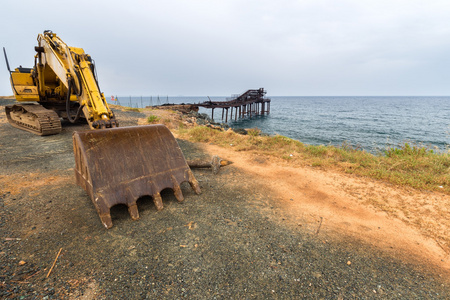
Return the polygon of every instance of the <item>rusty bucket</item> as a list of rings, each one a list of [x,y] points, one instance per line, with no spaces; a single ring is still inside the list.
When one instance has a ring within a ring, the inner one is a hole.
[[[75,160],[75,174],[77,184],[84,188],[89,195],[98,213],[102,223],[107,228],[112,228],[110,209],[113,205],[126,204],[133,220],[140,218],[139,217],[136,201],[143,196],[151,195],[158,211],[163,208],[160,192],[164,189],[169,188],[173,189],[175,196],[179,202],[184,200],[180,186],[182,182],[188,182],[196,193],[200,194],[200,188],[196,179],[190,169],[176,140],[168,128],[163,125],[149,125],[73,132],[73,141]]]

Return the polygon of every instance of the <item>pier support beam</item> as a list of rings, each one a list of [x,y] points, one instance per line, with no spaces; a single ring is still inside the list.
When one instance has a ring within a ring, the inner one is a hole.
[[[199,106],[212,109],[211,113],[211,117],[214,121],[214,112],[215,108],[222,108],[222,122],[224,119],[224,113],[225,115],[225,122],[228,122],[228,118],[232,119],[237,120],[238,116],[240,118],[262,115],[265,113],[269,114],[270,110],[270,99],[264,98],[265,93],[266,95],[265,89],[261,88],[256,90],[249,90],[242,94],[232,98],[228,98],[227,101],[212,101],[210,100],[196,105]],[[230,107],[231,108],[230,115],[229,112]]]

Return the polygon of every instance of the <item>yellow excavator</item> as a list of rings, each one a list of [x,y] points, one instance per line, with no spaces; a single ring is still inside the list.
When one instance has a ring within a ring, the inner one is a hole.
[[[36,52],[34,68],[17,68],[12,73],[10,69],[5,50],[4,51],[12,87],[16,100],[20,102],[34,102],[29,104],[19,104],[6,107],[6,114],[11,125],[41,135],[48,135],[61,133],[61,126],[60,117],[73,123],[84,117],[91,129],[110,128],[119,127],[114,114],[109,108],[104,96],[100,91],[96,74],[94,61],[82,48],[68,47],[56,34],[49,31],[45,31],[37,36],[38,44],[35,48]]]
[[[109,208],[118,204],[126,204],[133,220],[139,218],[136,202],[142,196],[151,196],[158,211],[163,208],[160,192],[164,189],[172,188],[178,201],[184,201],[180,185],[184,182],[188,182],[196,193],[200,193],[200,187],[189,167],[176,140],[168,128],[163,125],[151,125],[120,128],[113,112],[108,106],[104,96],[99,87],[94,61],[82,48],[69,47],[52,31],[47,30],[38,35],[34,68],[19,67],[11,72],[5,48],[3,48],[12,88],[18,104],[4,106],[9,123],[13,126],[43,136],[61,133],[61,118],[72,123],[84,120],[89,124],[90,130],[74,131],[73,138],[76,183],[86,190],[96,208],[102,223],[107,228],[113,227]]]

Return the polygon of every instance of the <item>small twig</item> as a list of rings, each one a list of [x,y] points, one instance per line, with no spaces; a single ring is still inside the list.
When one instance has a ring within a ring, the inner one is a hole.
[[[26,281],[22,281],[10,280],[10,282],[13,282],[21,284],[27,284],[31,282]]]
[[[48,278],[53,269],[60,254],[62,250],[62,249],[61,247],[55,259],[53,264],[46,277],[47,278]]]
[[[323,218],[324,217],[320,217],[320,223],[318,228],[316,232],[316,234],[317,236],[319,232],[322,224]]]
[[[36,272],[29,276],[24,278],[24,280],[27,280],[32,277],[36,275],[42,271],[40,270]]]
[[[447,251],[440,243],[436,238],[435,240],[438,245],[446,254],[446,255],[450,255],[449,254]]]

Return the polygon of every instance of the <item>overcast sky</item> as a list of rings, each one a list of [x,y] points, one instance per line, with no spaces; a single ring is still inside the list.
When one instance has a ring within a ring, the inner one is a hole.
[[[11,67],[33,67],[37,35],[48,29],[56,33],[70,46],[83,48],[96,62],[100,86],[105,95],[138,96],[162,95],[177,96],[227,96],[262,87],[272,96],[279,95],[319,96],[324,95],[450,95],[450,1],[424,0],[254,0],[165,0],[157,1],[145,0],[71,1],[49,0],[2,0],[0,15],[0,46],[6,48]],[[3,54],[0,64],[0,95],[12,95]]]

